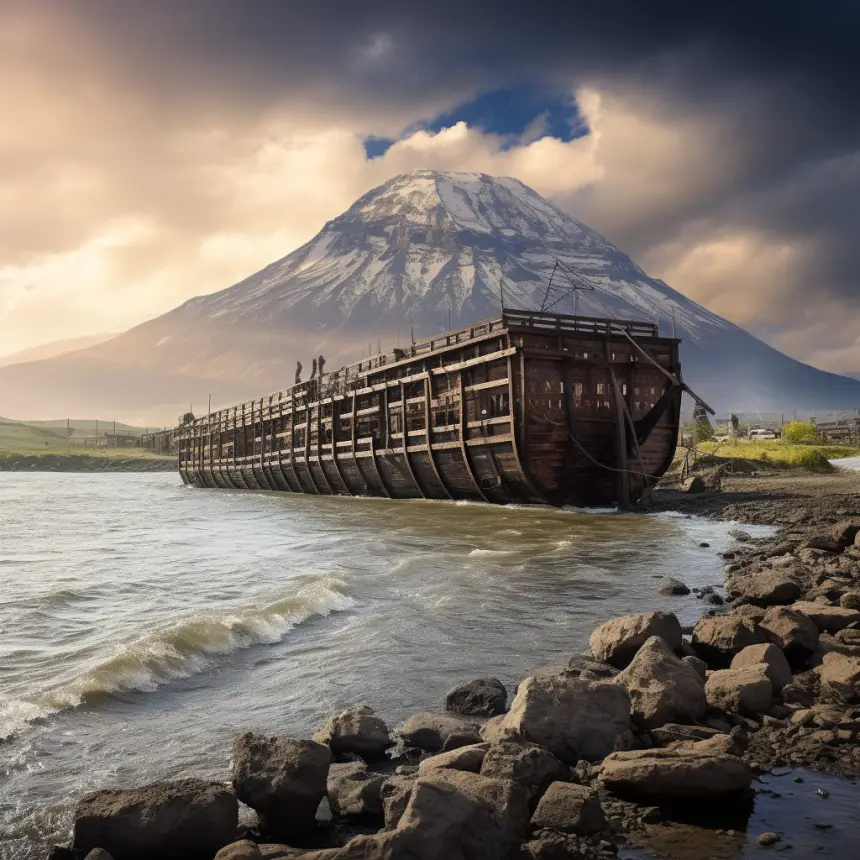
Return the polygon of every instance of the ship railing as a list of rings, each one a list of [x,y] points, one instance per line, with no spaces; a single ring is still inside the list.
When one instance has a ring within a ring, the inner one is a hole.
[[[549,313],[534,311],[506,311],[503,317],[506,327],[525,327],[538,329],[588,334],[609,335],[616,333],[626,332],[632,337],[641,337],[650,338],[659,336],[659,328],[657,323],[641,321],[613,319]]]

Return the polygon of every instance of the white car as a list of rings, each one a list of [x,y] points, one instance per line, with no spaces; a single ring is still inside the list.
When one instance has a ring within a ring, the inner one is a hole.
[[[767,429],[755,429],[751,431],[749,436],[750,440],[774,440],[779,438],[778,432]]]

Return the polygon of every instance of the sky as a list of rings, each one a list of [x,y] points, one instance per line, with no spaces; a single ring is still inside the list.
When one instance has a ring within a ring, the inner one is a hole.
[[[860,371],[860,51],[860,5],[853,0],[693,3],[632,0],[371,2],[272,0],[0,0],[0,355],[58,339],[119,331],[171,309],[190,297],[224,288],[296,248],[369,189],[406,169],[433,168],[514,176],[605,235],[651,274],[795,357],[835,372]]]

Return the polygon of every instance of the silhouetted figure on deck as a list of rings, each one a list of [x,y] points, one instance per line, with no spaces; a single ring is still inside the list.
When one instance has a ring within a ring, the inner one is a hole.
[[[312,369],[310,377],[311,380],[315,379],[317,372],[317,360],[315,357],[312,361]]]
[[[301,362],[297,360],[295,375],[295,383],[298,384],[301,382],[301,374],[303,367]]]
[[[323,355],[321,354],[318,359],[318,369],[319,377],[321,378],[323,374],[323,369],[325,364],[325,360]]]

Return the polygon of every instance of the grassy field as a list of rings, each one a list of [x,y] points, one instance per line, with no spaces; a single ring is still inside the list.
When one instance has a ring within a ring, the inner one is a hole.
[[[823,472],[833,469],[828,460],[860,456],[860,448],[840,445],[814,444],[793,444],[778,440],[746,441],[741,439],[725,442],[701,442],[697,449],[702,453],[710,454],[717,458],[748,460],[753,463],[776,468],[800,468]]]
[[[114,422],[90,420],[73,420],[69,422],[69,432],[67,440],[66,419],[44,421],[18,421],[0,417],[0,451],[54,452],[67,450],[71,453],[78,451],[87,451],[92,454],[106,449],[96,449],[94,443],[97,430],[100,437],[106,433],[113,433]],[[116,422],[116,433],[125,435],[138,436],[144,433],[145,428],[128,425]],[[136,449],[125,449],[126,453]]]

